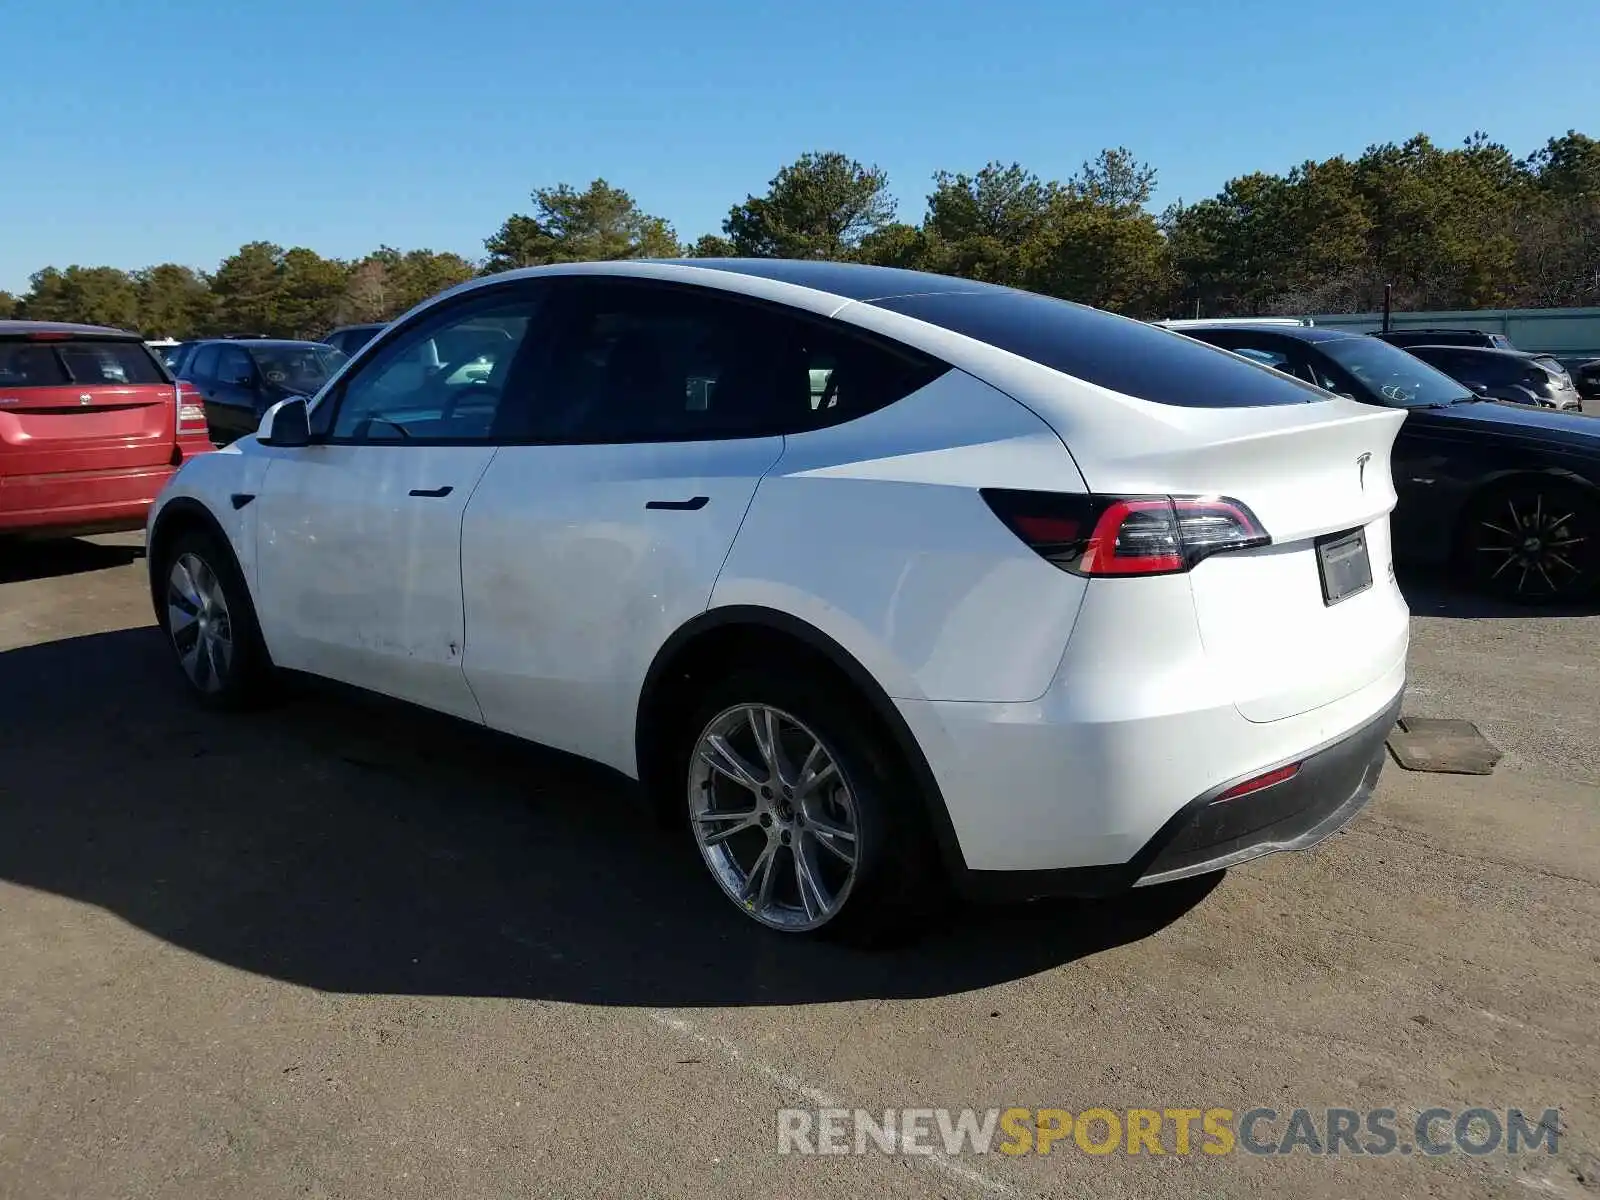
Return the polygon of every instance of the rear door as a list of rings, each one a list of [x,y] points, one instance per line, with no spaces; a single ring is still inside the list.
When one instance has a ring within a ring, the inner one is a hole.
[[[136,338],[87,337],[74,334],[27,333],[0,337],[0,476],[16,485],[17,478],[68,473],[113,473],[172,465],[176,437],[175,385],[149,349]]]

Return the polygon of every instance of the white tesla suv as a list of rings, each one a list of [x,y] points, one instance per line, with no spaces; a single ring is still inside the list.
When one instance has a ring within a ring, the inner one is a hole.
[[[1390,447],[1405,414],[1345,400],[1174,332],[1030,293],[920,273],[818,262],[690,260],[570,264],[482,278],[434,298],[385,328],[311,402],[290,398],[268,411],[257,434],[184,464],[151,511],[148,537],[153,603],[187,681],[203,703],[236,708],[261,695],[274,668],[325,676],[593,759],[641,781],[659,811],[687,824],[713,881],[747,915],[780,932],[890,930],[944,879],[972,897],[1099,894],[1191,875],[1320,841],[1348,821],[1369,797],[1402,693],[1409,619],[1389,558]],[[449,345],[470,345],[472,371],[449,359]]]

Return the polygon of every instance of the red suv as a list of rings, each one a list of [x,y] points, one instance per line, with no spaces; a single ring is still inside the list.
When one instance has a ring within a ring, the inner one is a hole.
[[[170,475],[187,457],[213,450],[200,397],[175,380],[137,334],[97,326],[0,320],[0,533],[63,536],[144,528],[148,508]]]

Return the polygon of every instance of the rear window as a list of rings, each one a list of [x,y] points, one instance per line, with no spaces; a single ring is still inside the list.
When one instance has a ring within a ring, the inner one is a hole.
[[[159,384],[165,381],[153,357],[142,344],[86,340],[82,341],[0,341],[0,387],[15,388],[32,387]]]
[[[979,340],[1079,379],[1151,402],[1193,408],[1261,407],[1327,401],[1329,396],[1317,388],[1177,333],[1080,305],[1023,291],[997,289],[978,293],[929,294],[886,298],[873,304]]]

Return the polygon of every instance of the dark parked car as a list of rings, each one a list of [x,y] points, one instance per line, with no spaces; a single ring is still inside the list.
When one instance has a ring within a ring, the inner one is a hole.
[[[1585,399],[1600,399],[1600,357],[1584,356],[1561,356],[1560,361],[1572,379],[1581,397]]]
[[[180,376],[184,364],[188,356],[200,342],[191,340],[181,342],[165,348],[159,352],[164,364],[175,377]]]
[[[338,349],[347,356],[352,356],[387,326],[383,323],[344,326],[333,330],[323,338],[323,342]]]
[[[338,349],[319,342],[248,338],[199,341],[187,355],[178,374],[201,394],[212,439],[221,445],[256,430],[267,407],[291,395],[312,396],[347,359]]]
[[[1517,349],[1505,335],[1472,329],[1448,328],[1407,328],[1373,333],[1369,335],[1403,348],[1422,345],[1441,346],[1464,346],[1506,350]]]
[[[1325,389],[1365,403],[1405,409],[1408,414],[1392,450],[1392,472],[1398,503],[1390,522],[1396,559],[1455,566],[1480,590],[1522,602],[1592,596],[1600,585],[1600,421],[1582,415],[1482,399],[1427,363],[1379,339],[1324,327],[1185,326],[1180,333],[1236,352]]]
[[[1464,385],[1479,397],[1560,410],[1581,410],[1581,398],[1566,370],[1554,356],[1514,351],[1458,346],[1408,346],[1406,350]]]

